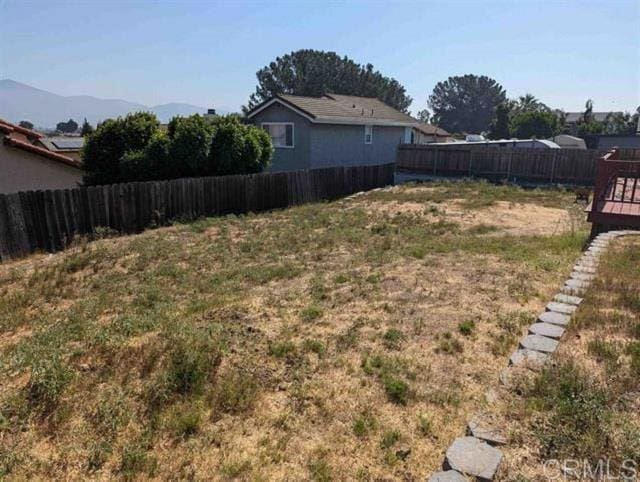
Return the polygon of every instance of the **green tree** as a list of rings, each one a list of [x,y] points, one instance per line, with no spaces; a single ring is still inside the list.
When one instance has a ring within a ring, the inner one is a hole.
[[[188,117],[175,117],[168,123],[168,136],[170,140],[169,156],[176,169],[182,176],[186,176],[212,174],[207,169],[207,161],[211,145],[213,135],[215,130],[214,125],[202,116],[196,114]]]
[[[243,124],[233,117],[219,119],[217,123],[209,155],[207,171],[215,175],[241,174],[256,173],[260,172],[267,168],[271,161],[273,150],[270,137],[264,130],[251,125]]]
[[[516,101],[512,101],[515,112],[549,112],[550,110],[548,106],[538,100],[534,95],[530,94],[525,94],[524,96],[520,96]]]
[[[84,121],[81,128],[81,135],[84,137],[90,135],[94,130],[93,126],[88,122],[86,118],[84,118]]]
[[[25,120],[21,120],[18,125],[26,129],[33,130],[34,128],[34,124],[29,121]]]
[[[131,180],[123,174],[134,172],[130,165],[122,174],[120,165],[127,153],[145,150],[153,136],[158,132],[160,123],[154,114],[145,112],[132,113],[123,118],[109,119],[100,124],[93,134],[88,136],[84,145],[82,156],[85,170],[84,183],[88,185],[97,184],[108,184]],[[126,163],[131,165],[134,161],[128,158]],[[140,160],[136,158],[135,162],[139,164]]]
[[[433,112],[433,119],[437,125],[450,132],[460,132],[479,133],[487,130],[495,114],[497,106],[506,100],[506,94],[504,88],[496,81],[486,76],[469,75],[449,77],[446,81],[437,83],[429,98],[428,105]]]
[[[59,122],[56,126],[56,131],[58,131],[64,133],[75,133],[78,129],[78,124],[72,119],[70,119],[66,122]]]
[[[501,139],[508,139],[510,136],[510,131],[509,127],[511,110],[508,102],[503,102],[497,106],[495,116],[489,128],[489,138],[494,140]]]
[[[613,135],[633,135],[636,133],[638,126],[638,112],[632,115],[629,112],[610,113],[605,120],[603,133]]]
[[[423,123],[429,123],[431,118],[431,114],[429,110],[427,109],[423,109],[418,112],[417,115],[418,120]]]
[[[557,116],[553,112],[535,111],[521,112],[514,115],[510,124],[510,131],[512,136],[522,139],[533,138],[540,138],[542,139],[551,137],[558,133],[560,128]]]
[[[248,105],[248,110],[278,94],[288,94],[318,97],[328,93],[378,98],[385,103],[405,113],[413,100],[406,93],[405,89],[397,80],[387,77],[375,70],[372,64],[361,65],[346,57],[340,57],[334,52],[303,49],[279,57],[256,73],[258,83],[255,93],[251,95]]]

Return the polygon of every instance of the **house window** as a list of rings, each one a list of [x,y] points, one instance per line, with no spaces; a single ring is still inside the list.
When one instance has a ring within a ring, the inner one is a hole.
[[[294,148],[294,123],[262,123],[262,128],[268,132],[275,148]]]
[[[369,125],[365,125],[364,128],[364,143],[367,144],[372,144],[373,130],[373,126]]]

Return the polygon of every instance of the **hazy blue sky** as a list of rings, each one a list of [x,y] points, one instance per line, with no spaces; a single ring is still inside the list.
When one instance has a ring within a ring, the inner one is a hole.
[[[633,110],[640,104],[640,0],[572,1],[430,1],[421,2],[343,1],[256,2],[252,1],[81,1],[77,2],[0,0],[0,78],[8,78],[65,95],[81,94],[125,99],[150,105],[174,101],[237,110],[255,88],[255,72],[277,56],[302,48],[331,50],[362,63],[371,62],[379,71],[400,81],[413,98],[412,111],[421,110],[435,84],[451,75],[470,73],[485,74],[497,79],[512,97],[531,92],[547,104],[567,110],[580,110],[587,98],[593,98],[596,110]]]

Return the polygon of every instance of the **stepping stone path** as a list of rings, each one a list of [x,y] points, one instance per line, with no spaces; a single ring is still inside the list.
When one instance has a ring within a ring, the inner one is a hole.
[[[526,349],[518,349],[511,355],[510,359],[510,363],[515,366],[523,366],[533,368],[537,368],[545,363],[549,356],[549,355],[538,351]]]
[[[562,294],[558,294],[554,297],[554,301],[573,305],[578,306],[583,300],[582,298],[575,296],[568,295]]]
[[[555,302],[552,301],[546,305],[545,309],[548,311],[552,311],[564,314],[572,315],[575,312],[577,308],[576,306],[563,303]]]
[[[507,442],[506,436],[489,421],[477,414],[468,424],[468,431],[471,436],[483,440],[492,445],[505,445]]]
[[[476,477],[481,480],[492,480],[497,472],[503,457],[502,452],[477,438],[467,436],[457,438],[446,451],[445,467],[470,476]]]
[[[532,371],[543,365],[558,346],[558,339],[563,335],[572,315],[583,300],[579,295],[588,288],[596,272],[600,255],[604,253],[610,241],[620,236],[632,234],[640,234],[640,231],[611,231],[597,236],[573,268],[573,272],[560,291],[546,307],[546,311],[538,316],[536,323],[528,327],[529,334],[520,341],[520,346],[510,357],[508,367],[501,370],[499,380],[508,389],[513,389],[519,386]],[[506,437],[492,424],[476,414],[469,423],[467,430],[472,436],[458,437],[447,450],[444,465],[445,470],[434,474],[427,480],[431,482],[464,482],[470,476],[482,481],[493,479],[503,458],[502,452],[491,445],[501,445],[507,442]],[[498,397],[494,389],[490,389],[485,396],[490,404],[495,403]]]
[[[428,482],[467,482],[467,478],[458,472],[451,470],[446,471],[438,472],[429,477]]]
[[[542,352],[547,353],[551,353],[555,351],[558,345],[558,341],[543,336],[537,335],[526,335],[520,342],[520,346],[523,348]]]
[[[538,322],[543,323],[548,323],[560,326],[567,326],[570,320],[570,316],[560,313],[549,311],[541,314],[538,318]]]

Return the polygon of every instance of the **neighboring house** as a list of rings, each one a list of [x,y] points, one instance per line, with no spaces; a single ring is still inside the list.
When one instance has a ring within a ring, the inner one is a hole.
[[[640,149],[640,135],[591,135],[585,137],[586,142],[589,147],[600,150],[608,151],[615,147],[633,149]]]
[[[419,121],[393,108],[374,98],[328,94],[321,97],[308,97],[289,95],[279,95],[257,106],[247,114],[248,120],[265,129],[270,135],[275,149],[271,172],[340,166],[371,165],[395,162],[397,146],[402,143],[417,142],[417,136],[427,134],[418,129]]]
[[[79,162],[81,161],[81,152],[85,138],[81,136],[53,136],[51,137],[41,137],[36,141],[36,145],[43,147],[52,152],[58,153],[71,158]]]
[[[426,144],[436,142],[453,142],[455,139],[445,130],[430,124],[422,123],[417,123],[414,128],[414,137],[411,143],[418,144]]]
[[[564,149],[577,149],[586,150],[587,148],[585,141],[581,138],[565,134],[561,134],[553,137],[548,140],[554,142]]]
[[[72,188],[77,186],[81,182],[83,174],[80,162],[68,156],[50,151],[36,144],[43,138],[43,134],[15,125],[0,119],[0,193],[8,193],[21,191]]]
[[[559,145],[549,140],[539,139],[503,139],[501,140],[471,141],[461,141],[442,143],[436,143],[430,144],[430,146],[439,147],[441,146],[446,148],[465,147],[473,146],[474,147],[501,148],[509,148],[560,149]]]
[[[565,115],[565,127],[569,132],[576,133],[577,131],[577,124],[582,120],[584,116],[584,112],[566,112]],[[606,122],[608,115],[622,114],[622,112],[592,112],[592,117],[595,121],[600,122]]]

